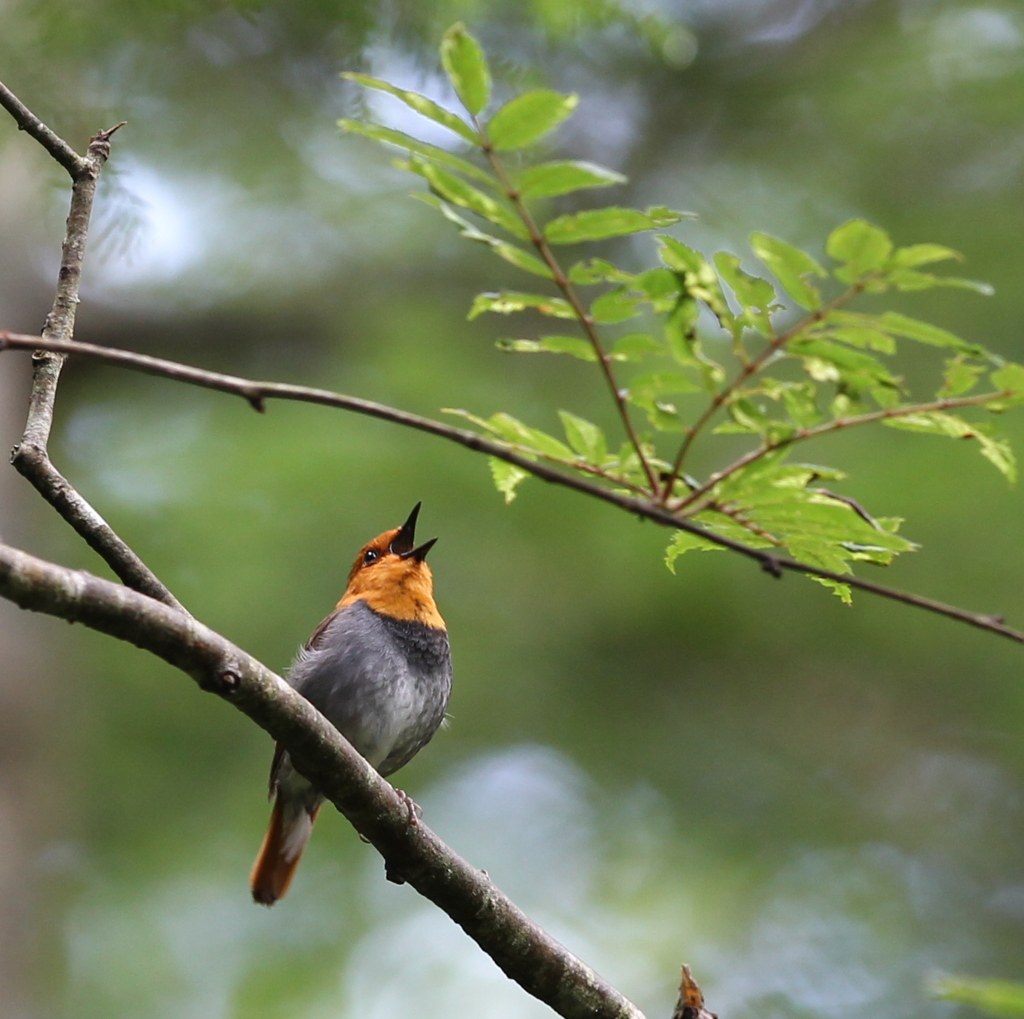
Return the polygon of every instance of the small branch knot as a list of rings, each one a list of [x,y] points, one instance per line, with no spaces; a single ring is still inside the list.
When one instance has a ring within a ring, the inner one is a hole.
[[[780,561],[777,557],[770,555],[765,555],[761,560],[762,569],[777,579],[781,579],[783,575],[783,570]]]
[[[228,666],[203,677],[200,685],[203,690],[223,696],[230,696],[236,692],[241,682],[241,675],[235,668]]]

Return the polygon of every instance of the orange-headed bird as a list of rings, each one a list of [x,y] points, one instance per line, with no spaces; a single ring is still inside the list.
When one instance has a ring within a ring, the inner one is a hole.
[[[401,768],[429,741],[442,723],[450,694],[452,673],[447,630],[433,599],[432,574],[424,559],[437,539],[415,546],[415,528],[420,507],[418,503],[405,523],[376,537],[361,550],[350,572],[346,591],[334,611],[318,626],[289,669],[288,682],[322,712],[383,777]],[[286,893],[324,798],[318,790],[294,769],[287,753],[278,744],[271,767],[270,790],[275,799],[269,826],[249,880],[255,902],[270,906]]]

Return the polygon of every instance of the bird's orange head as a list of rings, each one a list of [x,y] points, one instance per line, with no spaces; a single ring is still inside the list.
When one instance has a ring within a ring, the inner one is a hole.
[[[415,546],[415,527],[421,504],[417,503],[407,520],[401,527],[385,531],[362,548],[350,571],[347,589],[337,608],[343,608],[360,600],[379,613],[398,619],[416,621],[435,628],[445,629],[445,624],[434,603],[432,573],[424,558],[438,539],[432,539],[419,546]]]

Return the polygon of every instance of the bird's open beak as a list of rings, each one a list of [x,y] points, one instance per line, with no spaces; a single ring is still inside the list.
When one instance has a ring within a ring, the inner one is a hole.
[[[400,559],[414,559],[419,562],[423,562],[427,554],[438,539],[434,538],[411,550],[400,555]]]
[[[418,516],[422,503],[417,503],[410,514],[407,520],[402,526],[390,544],[390,552],[404,557],[412,553],[415,549],[415,529]]]

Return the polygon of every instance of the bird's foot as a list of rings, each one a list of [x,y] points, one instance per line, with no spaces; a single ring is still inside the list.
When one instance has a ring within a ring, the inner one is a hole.
[[[408,823],[412,826],[416,826],[422,816],[422,807],[415,802],[404,790],[396,789],[396,793],[406,807],[408,814]]]

